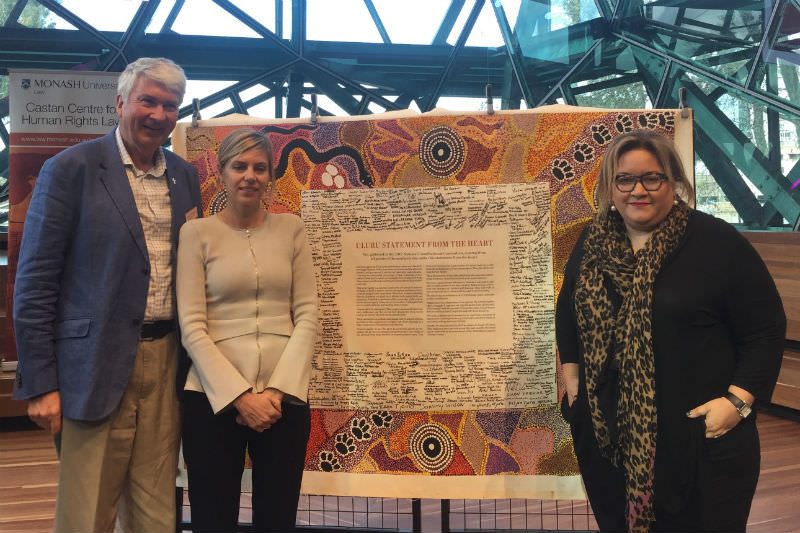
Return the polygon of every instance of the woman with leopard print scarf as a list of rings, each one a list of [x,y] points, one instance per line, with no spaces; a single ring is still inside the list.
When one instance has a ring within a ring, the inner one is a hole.
[[[744,531],[759,472],[760,453],[754,413],[749,412],[755,401],[768,402],[778,376],[785,337],[785,316],[775,285],[757,253],[731,225],[690,208],[684,201],[692,191],[672,141],[650,131],[635,131],[616,137],[605,154],[597,184],[598,215],[580,237],[567,264],[557,307],[557,339],[566,388],[561,411],[571,424],[574,446],[586,490],[601,531]]]

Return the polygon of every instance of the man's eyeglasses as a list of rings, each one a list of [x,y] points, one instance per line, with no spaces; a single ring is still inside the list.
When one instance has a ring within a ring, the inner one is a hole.
[[[657,172],[649,172],[639,176],[623,173],[617,175],[614,180],[614,184],[618,191],[626,193],[633,191],[636,186],[637,182],[641,183],[645,190],[652,192],[659,190],[663,182],[669,180],[665,174]]]

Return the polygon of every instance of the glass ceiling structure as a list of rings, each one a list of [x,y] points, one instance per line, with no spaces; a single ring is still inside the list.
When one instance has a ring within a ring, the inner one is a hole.
[[[492,84],[495,108],[516,109],[555,103],[612,108],[676,108],[682,88],[695,115],[696,196],[698,208],[750,229],[791,229],[800,219],[800,4],[797,0],[102,0],[0,0],[0,224],[7,218],[8,138],[7,69],[26,68],[117,71],[139,56],[167,56],[183,66],[190,81],[180,117],[189,119],[192,99],[198,97],[203,119],[236,112],[265,117],[308,117],[313,93],[318,95],[320,114],[353,115],[408,108],[424,111],[437,107],[475,111],[486,108],[485,87]]]

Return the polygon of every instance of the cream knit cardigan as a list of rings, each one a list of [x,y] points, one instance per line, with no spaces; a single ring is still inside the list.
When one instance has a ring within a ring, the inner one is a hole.
[[[217,216],[189,221],[182,226],[179,239],[176,290],[182,341],[193,363],[185,386],[186,390],[205,392],[215,413],[220,412],[245,391],[260,392],[266,388],[275,388],[306,402],[313,353],[318,327],[317,288],[310,249],[301,219],[295,215],[269,213],[261,226],[248,230],[235,229],[227,225]]]

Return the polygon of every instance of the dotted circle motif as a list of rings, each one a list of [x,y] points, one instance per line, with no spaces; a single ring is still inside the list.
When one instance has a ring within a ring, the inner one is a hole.
[[[409,448],[415,463],[427,472],[436,473],[443,471],[452,463],[454,457],[455,445],[450,435],[444,427],[435,423],[424,423],[413,429],[409,437]]]
[[[455,174],[462,168],[465,158],[465,152],[464,143],[457,133],[447,126],[437,126],[424,133],[420,139],[419,150],[422,164],[426,171],[437,178],[447,178]]]
[[[225,209],[228,205],[228,200],[227,191],[223,188],[213,197],[209,205],[209,216],[213,215]]]

